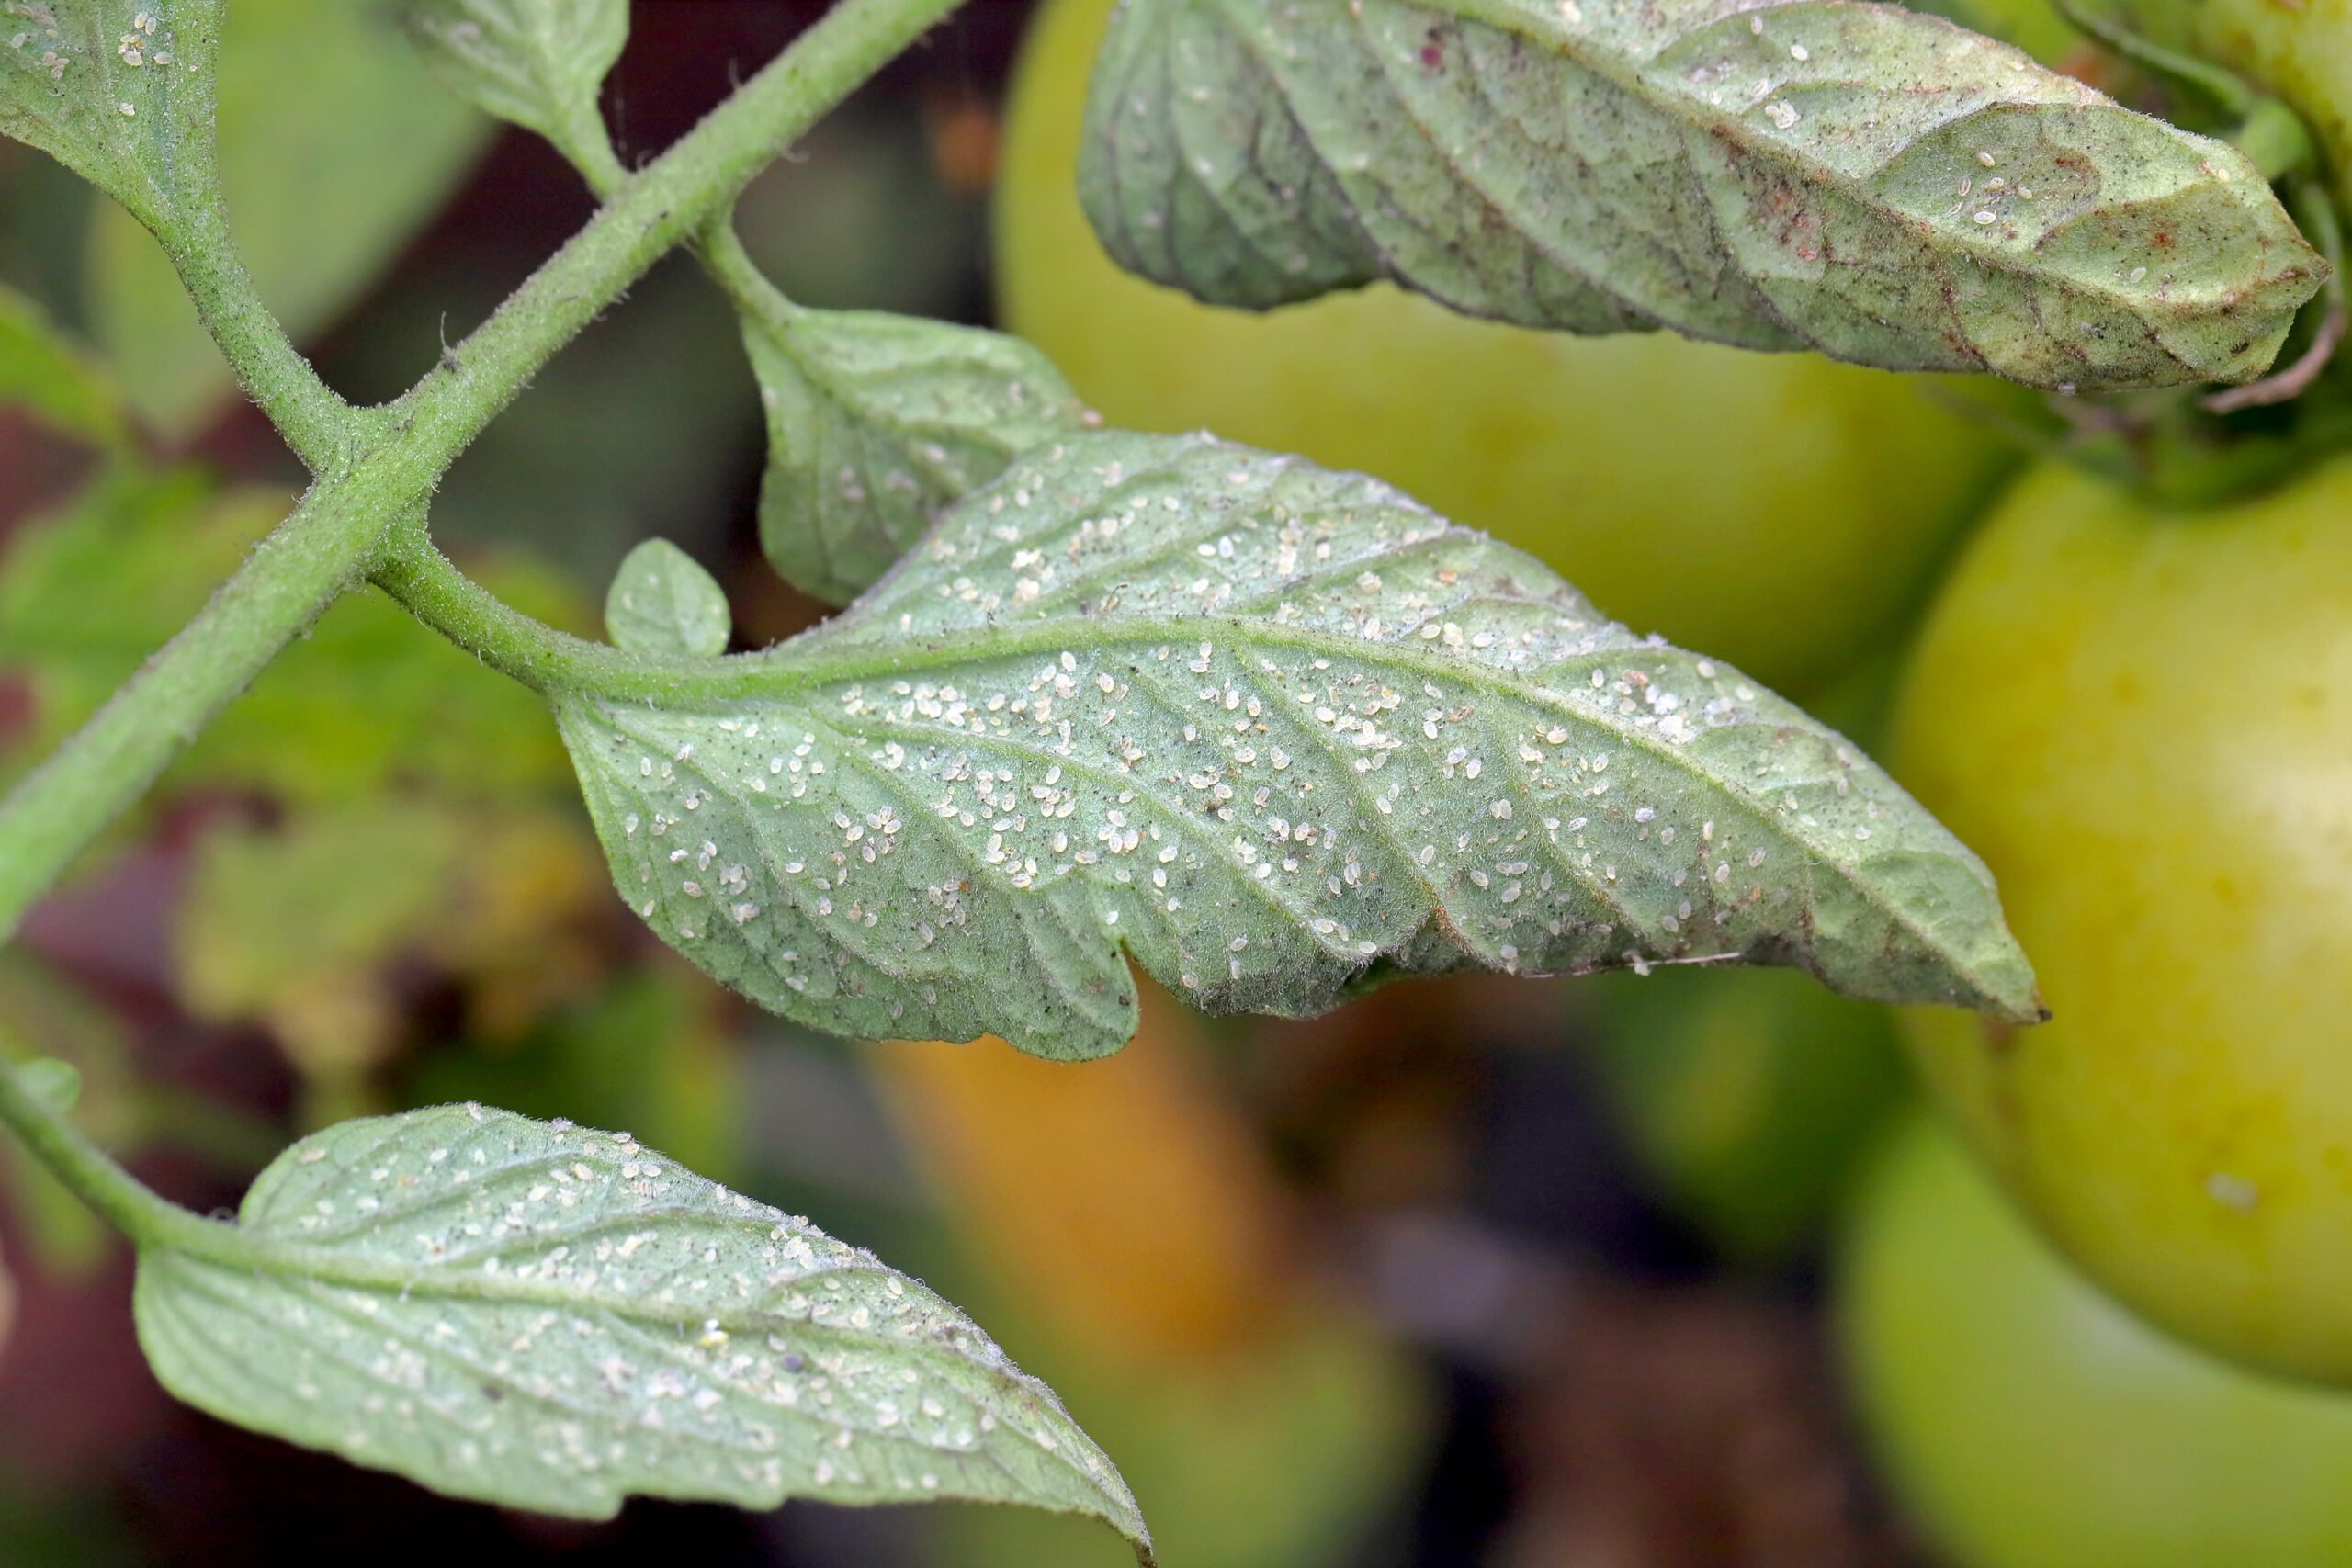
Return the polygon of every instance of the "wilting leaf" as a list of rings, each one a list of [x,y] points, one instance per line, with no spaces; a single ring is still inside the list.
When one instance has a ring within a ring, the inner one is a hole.
[[[975,1325],[920,1284],[808,1225],[683,1170],[628,1137],[463,1105],[339,1124],[290,1148],[257,1179],[240,1210],[239,1232],[263,1247],[209,1257],[160,1244],[142,1247],[134,1303],[141,1343],[166,1388],[222,1418],[401,1474],[441,1492],[554,1514],[607,1517],[632,1494],[772,1506],[793,1495],[854,1504],[953,1498],[1012,1502],[1102,1518],[1145,1549],[1144,1525],[1116,1472],[1043,1385],[1024,1376]]]
[[[677,547],[663,539],[650,539],[639,544],[624,560],[609,590],[605,608],[607,630],[616,646],[634,651],[709,657],[724,652],[730,632],[730,614],[724,593],[709,573]]]
[[[119,447],[128,445],[130,435],[118,389],[93,358],[67,338],[33,300],[13,289],[0,287],[0,407],[17,407],[61,433],[103,446]]]
[[[112,196],[151,228],[164,225],[180,201],[203,198],[200,181],[212,113],[212,61],[220,23],[220,0],[6,0],[0,4],[0,132],[45,151]]]
[[[1481,965],[1529,973],[1734,958],[1796,964],[1849,993],[2037,1016],[2030,978],[1981,864],[1852,747],[1731,671],[1613,626],[1537,560],[1442,520],[1385,485],[1212,439],[1087,435],[1030,456],[951,512],[906,564],[842,615],[770,654],[732,663],[723,694],[639,703],[571,694],[557,708],[623,897],[701,967],[772,1010],[842,1033],[967,1039],[991,1032],[1041,1055],[1099,1055],[1131,1036],[1137,1003],[1122,952],[1199,1007],[1294,1014],[1319,1011],[1367,977]]]
[[[1398,0],[1130,0],[1116,15],[1092,84],[1080,184],[1091,219],[1123,265],[1215,302],[1262,308],[1388,277],[1475,315],[1581,333],[1669,328],[1754,349],[1802,348],[1892,369],[1988,370],[2035,385],[2110,388],[2251,378],[2268,366],[2293,315],[2325,274],[2251,164],[2231,147],[2132,112],[2011,48],[1894,6],[1826,0],[1743,6],[1732,0],[1447,0],[1422,6]]]
[[[605,141],[598,104],[601,84],[621,53],[628,33],[628,0],[404,0],[401,12],[412,36],[433,70],[451,90],[493,116],[532,130],[580,164]]]
[[[391,263],[399,249],[445,201],[471,164],[490,128],[480,116],[436,89],[380,6],[346,0],[236,0],[227,9],[219,60],[218,164],[238,251],[266,306],[299,342],[333,324]],[[228,367],[199,323],[162,250],[126,215],[102,204],[93,212],[87,283],[93,328],[141,415],[170,436],[185,436],[216,412],[234,387]],[[108,9],[164,15],[187,8],[184,0],[127,0]]]
[[[1017,453],[1082,427],[1085,412],[1060,375],[1036,349],[1003,333],[880,312],[807,310],[775,302],[772,310],[744,316],[745,339],[766,411],[772,452],[761,498],[761,536],[770,560],[789,581],[828,603],[843,604],[872,584],[916,540],[945,506],[996,477]]]
[[[476,794],[510,794],[562,784],[566,763],[537,704],[370,592],[340,600],[182,755],[169,776],[175,782],[220,782],[303,799],[344,799],[394,779],[427,779]],[[65,512],[18,530],[0,561],[0,665],[24,677],[34,704],[33,724],[17,739],[10,761],[28,762],[84,719],[195,613],[290,504],[289,496],[253,489],[220,493],[198,474],[111,473],[92,483]],[[556,574],[510,557],[484,574],[502,594],[558,623],[584,627],[583,605]]]

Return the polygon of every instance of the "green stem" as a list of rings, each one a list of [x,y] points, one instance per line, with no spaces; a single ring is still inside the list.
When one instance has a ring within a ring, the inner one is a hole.
[[[231,257],[198,269],[225,347],[275,417],[284,415],[307,458],[327,462],[346,432],[373,441],[337,464],[208,606],[51,758],[0,801],[0,936],[9,932],[104,825],[132,803],[174,755],[286,644],[370,566],[393,519],[420,512],[442,472],[543,365],[666,251],[726,211],[745,183],[808,127],[961,0],[843,0],[677,144],[619,187],[611,202],[437,368],[389,410],[327,416],[318,400],[333,398],[276,331]]]
[[[178,1232],[185,1224],[209,1223],[167,1201],[140,1182],[63,1115],[27,1089],[16,1065],[0,1059],[0,1122],[90,1208],[134,1241],[142,1243]]]
[[[511,606],[468,578],[435,547],[421,526],[397,530],[371,581],[422,622],[494,669],[537,692],[550,695],[584,686],[601,691],[616,689],[650,672],[658,683],[662,667],[674,664],[677,673],[688,676],[708,661],[668,660],[631,655],[608,645],[585,640],[548,626]]]
[[[622,181],[588,227],[519,288],[497,313],[390,411],[400,423],[402,447],[437,475],[520,389],[549,355],[579,333],[653,262],[727,210],[744,186],[819,118],[961,4],[963,0],[842,0],[718,109],[654,162]]]
[[[208,167],[195,185],[204,195],[176,210],[179,224],[157,231],[169,234],[166,250],[206,329],[221,350],[241,386],[277,428],[286,442],[313,474],[325,474],[349,456],[362,421],[356,412],[330,388],[290,342],[261,298],[235,250],[218,183]],[[200,154],[209,165],[212,155],[207,144]]]
[[[322,483],[260,545],[207,605],[81,728],[0,801],[0,939],[12,934],[28,908],[49,889],[89,841],[141,795],[166,763],[340,592],[362,578],[376,536],[347,494],[334,497]]]
[[[800,309],[779,290],[750,256],[735,229],[731,209],[710,221],[694,242],[694,249],[707,274],[742,312],[756,319],[787,318]],[[576,126],[560,146],[600,201],[609,201],[630,177],[600,118],[593,129]]]

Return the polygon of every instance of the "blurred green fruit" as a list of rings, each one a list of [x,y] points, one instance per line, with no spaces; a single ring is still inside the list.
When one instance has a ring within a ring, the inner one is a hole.
[[[1213,309],[1121,273],[1103,254],[1080,210],[1073,186],[1085,77],[1112,0],[1048,0],[1035,21],[1012,95],[997,210],[997,265],[1005,324],[1041,346],[1112,424],[1154,431],[1208,427],[1235,439],[1380,475],[1446,514],[1544,557],[1615,617],[1732,661],[1773,685],[1802,689],[1902,615],[1947,538],[1976,510],[2005,458],[1987,433],[1935,404],[1935,382],[1837,365],[1809,355],[1751,355],[1657,333],[1587,340],[1478,322],[1383,286],[1261,315]]]
[[[2117,19],[2161,42],[2190,52],[2240,73],[2285,101],[2302,119],[2344,192],[2352,164],[2352,7],[2338,0],[2126,0],[2114,9]]]
[[[2054,1021],[2023,1032],[1922,1009],[1906,1028],[1925,1073],[2007,1182],[2086,1271],[2160,1324],[2218,1350],[2278,1370],[2352,1382],[2352,462],[2339,460],[2272,494],[2220,509],[2162,514],[2099,479],[2056,468],[2032,473],[1988,522],[1947,585],[1924,633],[1899,716],[1895,774],[1993,867],[2010,923],[2035,964]]]
[[[1940,1125],[1922,1117],[1905,1128],[1871,1170],[1847,1235],[1838,1285],[1845,1365],[1883,1472],[1951,1568],[2338,1568],[2352,1557],[2352,1398],[2243,1371],[2157,1335],[2067,1269],[2031,1231]]]
[[[1794,970],[1726,968],[1702,973],[1664,968],[1645,977],[1616,973],[1578,982],[1579,998],[1595,1008],[1598,1066],[1625,1132],[1671,1203],[1729,1256],[1766,1259],[1799,1242],[1829,1208],[1907,1084],[1890,1014],[1883,1006],[1841,998]]]

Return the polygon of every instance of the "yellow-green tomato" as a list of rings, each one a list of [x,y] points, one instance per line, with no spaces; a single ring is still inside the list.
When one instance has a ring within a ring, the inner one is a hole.
[[[2160,1324],[2227,1354],[2298,1374],[2352,1382],[2352,462],[2341,459],[2266,496],[2216,511],[2157,514],[2107,482],[2054,467],[2030,474],[1981,530],[1929,617],[1899,710],[1896,775],[1994,869],[2010,925],[2034,961],[2052,1022],[2016,1032],[1921,1009],[1905,1027],[1925,1072],[2009,1185],[2087,1271]]]
[[[1084,221],[1073,187],[1085,81],[1112,0],[1048,0],[1033,27],[1012,96],[997,212],[997,267],[1005,324],[1041,346],[1112,424],[1151,430],[1210,428],[1229,438],[1379,475],[1448,515],[1546,558],[1613,616],[1737,664],[1772,684],[1801,689],[1901,615],[1944,542],[1979,505],[2006,457],[1991,435],[1936,402],[1933,382],[1833,364],[1810,355],[1751,355],[1656,333],[1586,340],[1483,323],[1383,286],[1259,315],[1210,308],[1118,271]]]
[[[2352,191],[2352,0],[2124,0],[2116,18],[2162,42],[2191,51],[2240,73],[2284,101],[2299,115],[2335,175],[2338,191]]]
[[[2339,1568],[2352,1560],[2352,1396],[2244,1371],[2154,1332],[2067,1268],[2014,1211],[1942,1126],[1921,1117],[1890,1145],[1865,1182],[1839,1257],[1838,1303],[1845,1368],[1883,1472],[1949,1568]]]

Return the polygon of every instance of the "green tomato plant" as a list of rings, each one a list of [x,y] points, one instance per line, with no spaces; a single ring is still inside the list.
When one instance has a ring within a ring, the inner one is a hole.
[[[1001,1037],[1051,1059],[1099,1057],[1134,1033],[1136,966],[1201,1009],[1305,1015],[1393,977],[1476,967],[1532,975],[1738,961],[1792,965],[1849,997],[1962,1007],[2016,1029],[2044,1014],[1984,865],[1849,741],[1729,666],[1616,625],[1545,565],[1370,478],[1216,439],[1106,426],[1036,348],[1000,333],[789,300],[751,261],[729,221],[737,195],[818,118],[956,8],[956,0],[843,0],[680,141],[634,170],[614,150],[598,96],[627,37],[623,0],[406,0],[401,12],[428,65],[463,99],[547,137],[600,198],[596,216],[403,396],[355,407],[324,384],[266,308],[236,247],[213,134],[224,0],[10,0],[0,30],[0,129],[87,178],[154,237],[226,363],[312,476],[300,502],[144,666],[0,802],[0,932],[6,932],[258,674],[343,594],[373,591],[543,701],[570,755],[621,899],[695,966],[778,1015],[844,1036]],[[1886,5],[1577,0],[1126,0],[1093,68],[1076,182],[1089,221],[1121,266],[1211,304],[1265,310],[1377,282],[1508,325],[1587,335],[1668,329],[1749,351],[1811,351],[1883,370],[1986,373],[2067,397],[2228,383],[2281,396],[2265,375],[2333,274],[2271,189],[2310,150],[2248,132],[2248,150],[2132,110],[1996,41]],[[74,1126],[70,1079],[4,1066],[0,1122],[137,1247],[140,1339],[164,1383],[213,1414],[461,1495],[593,1517],[639,1494],[737,1502],[996,1500],[1101,1518],[1150,1559],[1149,1533],[1113,1461],[969,1320],[912,1279],[614,1133],[464,1104],[332,1125],[282,1154],[228,1222],[181,1210],[142,1186]],[[842,613],[779,646],[740,653],[718,583],[675,547],[647,540],[621,566],[597,643],[538,620],[458,571],[427,529],[441,476],[549,359],[667,252],[690,249],[737,311],[770,427],[761,535],[776,569]],[[15,379],[57,391],[54,416],[119,438],[65,355]]]

